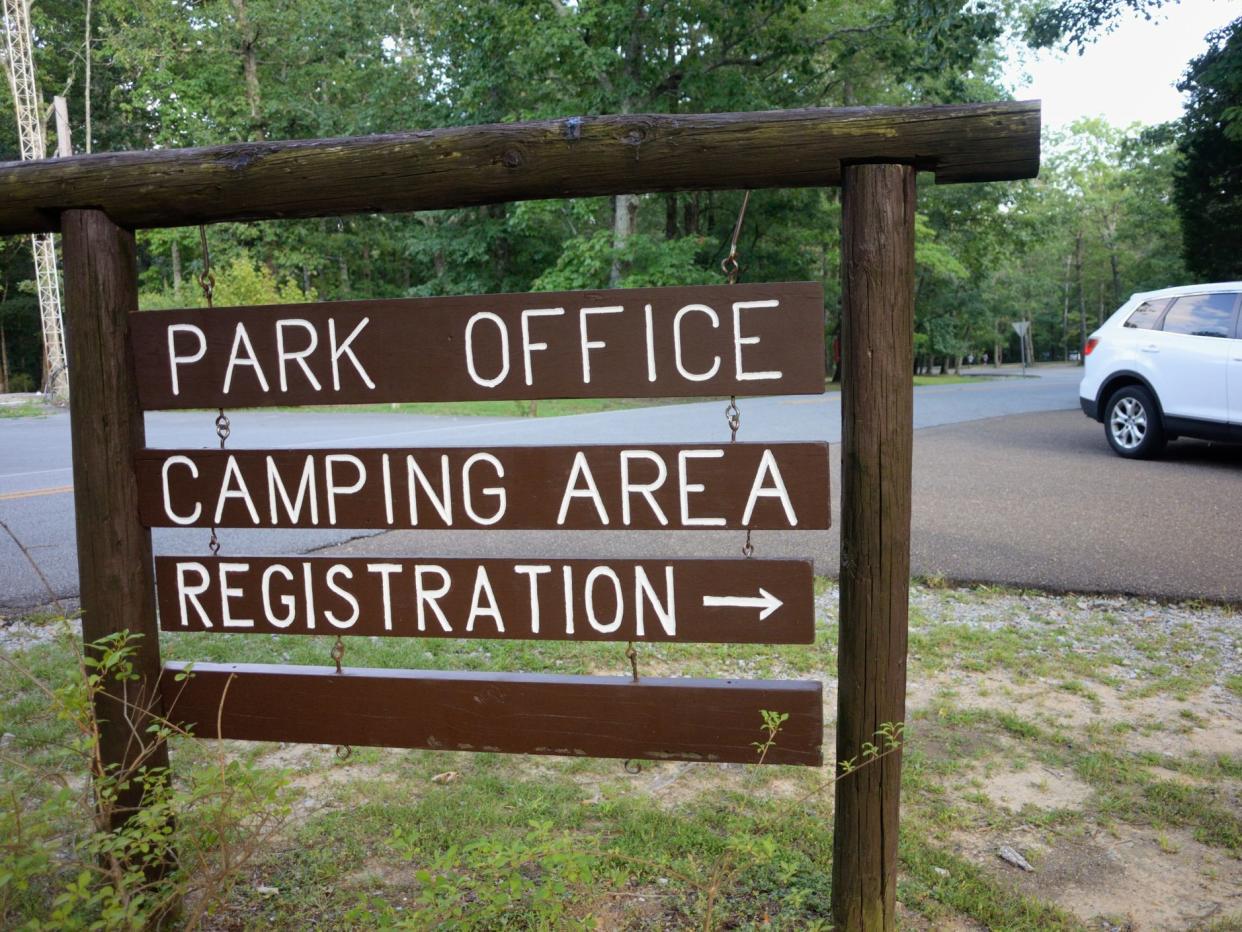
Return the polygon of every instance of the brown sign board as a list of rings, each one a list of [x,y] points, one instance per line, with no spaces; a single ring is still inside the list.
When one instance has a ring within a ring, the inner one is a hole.
[[[130,316],[129,325],[141,407],[146,410],[186,408],[501,399],[819,394],[825,385],[823,286],[806,282],[466,296],[141,312]]]
[[[157,596],[162,630],[232,633],[357,635],[401,637],[714,643],[813,643],[815,622],[811,561],[801,560],[745,559],[604,560],[527,558],[521,559],[260,556],[217,557],[163,556],[156,559]]]
[[[741,443],[568,447],[425,448],[332,450],[145,450],[136,456],[140,520],[148,527],[343,528],[653,530],[726,529],[822,530],[830,526],[829,464],[827,443]]]
[[[655,760],[756,763],[761,759],[755,743],[764,741],[763,710],[789,715],[762,761],[773,764],[822,765],[822,686],[815,681],[751,681],[614,677],[362,669],[272,665],[197,663],[168,663],[159,682],[166,716],[199,737],[326,744]]]

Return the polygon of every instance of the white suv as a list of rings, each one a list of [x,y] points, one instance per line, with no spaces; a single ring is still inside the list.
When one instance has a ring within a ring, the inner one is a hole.
[[[1085,370],[1079,393],[1083,412],[1104,424],[1108,441],[1119,455],[1130,458],[1147,458],[1159,455],[1168,440],[1183,436],[1222,441],[1242,442],[1242,321],[1238,320],[1242,301],[1242,281],[1181,287],[1135,294],[1089,338],[1084,348]]]

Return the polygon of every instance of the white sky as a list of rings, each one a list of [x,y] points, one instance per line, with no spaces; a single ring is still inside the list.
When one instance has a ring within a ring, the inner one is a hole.
[[[1146,124],[1161,123],[1182,115],[1182,96],[1175,87],[1189,61],[1206,50],[1206,35],[1242,15],[1242,0],[1183,0],[1167,5],[1148,22],[1139,15],[1130,15],[1111,33],[1100,38],[1082,54],[1051,51],[1032,52],[1012,46],[1016,52],[1005,71],[1006,80],[1014,87],[1016,99],[1043,99],[1043,126],[1058,129],[1080,117],[1103,116],[1115,126],[1123,127],[1135,122]]]

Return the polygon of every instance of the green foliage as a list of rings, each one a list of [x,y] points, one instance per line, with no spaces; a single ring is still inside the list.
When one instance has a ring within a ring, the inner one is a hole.
[[[213,300],[215,306],[267,305],[284,304],[315,300],[315,292],[305,293],[291,280],[279,281],[269,268],[258,265],[248,258],[238,256],[221,270],[213,273],[215,277]],[[189,286],[183,286],[179,292],[168,289],[142,295],[140,305],[143,310],[179,307],[205,307],[207,300],[196,282]]]
[[[1098,34],[1110,32],[1125,14],[1138,13],[1150,20],[1155,12],[1171,0],[1052,0],[1031,5],[1026,24],[1026,39],[1033,47],[1042,48],[1057,46],[1077,49],[1080,53]]]
[[[0,759],[9,790],[0,806],[0,926],[25,930],[140,929],[179,914],[185,927],[192,927],[227,893],[252,855],[286,815],[283,774],[224,759],[177,774],[149,764],[150,748],[186,733],[155,716],[141,735],[132,767],[102,766],[96,704],[101,698],[122,696],[137,677],[134,665],[138,637],[122,633],[103,638],[78,655],[76,673],[50,686],[6,658],[5,664],[45,698],[43,714],[57,736],[62,755],[85,780],[65,780],[62,769],[45,769],[26,761]],[[125,819],[119,818],[122,796],[138,788],[144,805]],[[77,635],[67,628],[61,636],[77,650]],[[182,910],[182,900],[192,895],[194,904]],[[20,731],[14,736],[18,744],[28,739]],[[141,722],[140,709],[128,709]]]
[[[1242,17],[1209,37],[1209,50],[1191,62],[1179,87],[1188,97],[1178,149],[1183,159],[1176,173],[1175,197],[1184,232],[1184,253],[1187,266],[1202,280],[1219,281],[1242,279],[1242,78]]]
[[[599,854],[588,845],[580,845],[571,834],[554,832],[551,820],[531,820],[525,833],[517,837],[486,835],[463,846],[452,845],[437,853],[416,870],[418,917],[406,928],[487,929],[499,928],[548,929],[594,928],[593,922],[576,920],[571,911],[574,894],[591,882],[599,867]],[[399,831],[393,835],[393,845],[411,859],[421,859],[422,844]]]
[[[1014,6],[947,0],[879,0],[875,3],[683,0],[653,5],[604,0],[578,2],[438,0],[417,4],[201,0],[96,0],[92,5],[91,143],[98,151],[357,134],[607,112],[710,112],[804,106],[929,103],[1003,98],[1001,36],[1030,24],[1030,41],[1083,43],[1130,9],[1153,11],[1161,0],[1059,0]],[[922,186],[917,223],[916,353],[924,370],[985,352],[1017,356],[1011,321],[1031,320],[1037,358],[1065,358],[1098,320],[1133,290],[1182,282],[1181,223],[1170,201],[1176,131],[1146,136],[1089,122],[1046,142],[1043,177],[1028,184]],[[741,192],[682,192],[640,196],[635,231],[617,233],[612,198],[516,203],[412,214],[217,225],[209,229],[219,304],[715,282],[736,216]],[[825,287],[827,333],[838,330],[840,205],[835,190],[755,191],[739,244],[743,281],[817,280]],[[75,142],[85,145],[84,4],[61,0],[36,3],[37,65],[43,88],[67,89]],[[203,269],[196,229],[145,230],[139,238],[143,308],[202,304],[195,278]],[[33,275],[24,238],[0,245],[0,322],[6,322],[12,368],[40,380],[38,311],[19,290]],[[1227,231],[1239,211],[1226,197],[1195,207],[1200,224]],[[12,123],[0,120],[0,155],[14,151]],[[1221,113],[1227,133],[1239,123],[1235,92]],[[1196,80],[1228,90],[1215,64]],[[9,106],[7,85],[0,81],[0,111]],[[1242,254],[1223,241],[1221,255]]]
[[[695,259],[705,243],[701,237],[686,237],[670,240],[644,233],[631,235],[620,248],[613,246],[611,231],[600,230],[588,236],[576,237],[566,242],[555,266],[536,279],[532,287],[537,290],[595,289],[607,287],[612,266],[619,262],[624,270],[618,282],[620,287],[636,287],[719,282],[721,277],[719,272],[703,268]]]

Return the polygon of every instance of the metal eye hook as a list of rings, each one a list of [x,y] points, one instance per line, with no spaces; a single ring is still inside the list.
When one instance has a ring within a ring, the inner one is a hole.
[[[637,663],[638,655],[633,642],[629,641],[625,655],[630,662],[632,674],[633,682],[637,683],[639,680],[639,676]]]

